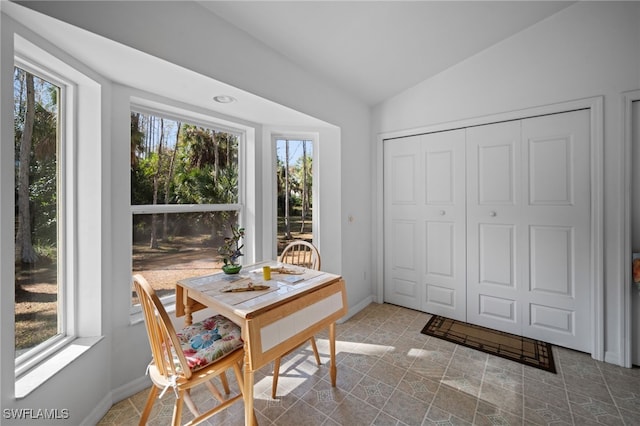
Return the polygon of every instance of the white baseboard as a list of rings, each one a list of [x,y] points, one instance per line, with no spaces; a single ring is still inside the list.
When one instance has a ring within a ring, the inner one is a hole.
[[[106,414],[112,406],[113,402],[110,394],[107,394],[91,412],[80,424],[82,426],[96,425]]]
[[[343,323],[363,309],[375,300],[373,296],[369,296],[354,306],[349,308],[347,313],[344,317],[337,321],[337,323]]]
[[[81,423],[81,425],[95,425],[100,421],[113,405],[151,386],[151,382],[148,376],[144,375],[114,390],[104,397],[89,415]]]
[[[605,351],[605,355],[604,362],[616,365],[621,365],[620,362],[620,358],[618,353],[609,351]]]
[[[144,375],[112,391],[112,398],[114,403],[121,401],[145,389],[149,388],[152,384],[151,379],[146,375]]]

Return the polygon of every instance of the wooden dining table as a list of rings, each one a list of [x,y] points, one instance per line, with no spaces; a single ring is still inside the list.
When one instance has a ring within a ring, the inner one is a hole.
[[[230,319],[241,327],[245,351],[244,376],[245,425],[255,424],[254,407],[254,372],[270,362],[294,349],[321,331],[328,328],[330,355],[330,376],[332,386],[336,386],[337,370],[335,356],[335,322],[347,313],[347,303],[345,282],[340,275],[270,261],[244,266],[238,275],[229,275],[222,273],[194,277],[178,281],[176,288],[176,316],[185,316],[185,325],[191,325],[193,313],[201,309],[208,308]],[[263,279],[263,265],[271,268],[270,280]]]

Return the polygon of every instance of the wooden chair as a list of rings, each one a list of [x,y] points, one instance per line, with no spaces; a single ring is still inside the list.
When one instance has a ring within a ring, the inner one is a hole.
[[[294,240],[285,247],[280,256],[279,262],[304,267],[309,269],[320,270],[321,260],[319,252],[315,246],[307,241],[299,240]],[[292,352],[293,350],[274,360],[274,367],[272,387],[272,398],[276,399],[277,388],[281,358]],[[321,365],[320,359],[315,339],[312,336],[309,340],[313,350],[317,365]]]
[[[243,400],[243,377],[241,369],[244,357],[244,351],[240,328],[228,319],[220,315],[213,316],[176,332],[170,318],[154,290],[141,275],[134,275],[133,281],[141,304],[153,357],[148,367],[148,373],[153,383],[140,419],[139,424],[145,425],[159,390],[161,398],[166,391],[174,392],[176,396],[172,424],[176,425],[180,424],[184,400],[195,417],[186,425],[194,425],[207,419],[236,402]],[[205,384],[220,403],[213,408],[201,414],[191,399],[190,390],[200,384]],[[241,392],[226,400],[210,380],[219,376],[226,394],[231,393],[225,373],[229,369],[233,369]]]
[[[299,240],[294,240],[287,245],[282,252],[279,259],[280,262],[304,267],[309,269],[320,270],[321,260],[319,252],[315,246],[307,241]]]

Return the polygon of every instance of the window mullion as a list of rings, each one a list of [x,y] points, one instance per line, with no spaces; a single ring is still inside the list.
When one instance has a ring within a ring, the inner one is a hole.
[[[171,213],[183,213],[204,212],[227,211],[239,211],[243,208],[241,204],[187,204],[189,205],[181,204],[150,204],[148,205],[132,205],[131,210],[133,214],[148,214]]]

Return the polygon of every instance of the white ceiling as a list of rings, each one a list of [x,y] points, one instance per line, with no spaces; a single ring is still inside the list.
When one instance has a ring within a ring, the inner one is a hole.
[[[198,0],[202,6],[243,30],[303,68],[370,105],[374,105],[434,75],[545,18],[568,6],[573,2],[542,1],[538,2],[510,1],[487,2],[481,1],[261,1],[220,1]],[[161,86],[165,97],[245,120],[276,125],[322,125],[319,120],[136,50],[43,15],[36,14],[18,5],[2,0],[2,11],[37,29],[39,34],[56,46],[113,81],[153,93]],[[221,93],[231,95],[239,99],[238,103],[222,105],[213,103],[210,96]],[[23,3],[37,10],[55,2]],[[73,1],[63,7],[72,7]]]
[[[202,5],[222,18],[243,30],[285,56],[298,65],[349,92],[370,105],[374,105],[436,74],[548,17],[573,3],[556,1],[215,1],[201,0]]]
[[[264,123],[276,126],[322,126],[327,124],[318,119],[203,75],[132,48],[43,14],[33,13],[30,9],[11,2],[0,1],[3,12],[32,28],[37,29],[37,33],[50,43],[112,81],[150,93],[160,94],[164,98],[183,103],[185,108],[191,111],[194,106],[219,113],[217,121],[222,122],[227,118],[230,125],[237,123],[238,119],[256,123]],[[229,104],[219,104],[212,101],[212,96],[221,94],[232,96],[239,101]],[[146,100],[145,105],[152,107],[157,106],[164,110],[172,109],[160,99],[155,102]],[[32,49],[31,45],[19,37],[16,45],[25,49]],[[32,6],[37,11],[39,4],[27,2],[26,6]],[[180,113],[179,108],[173,108],[176,114]],[[154,70],[153,74],[147,71]]]

